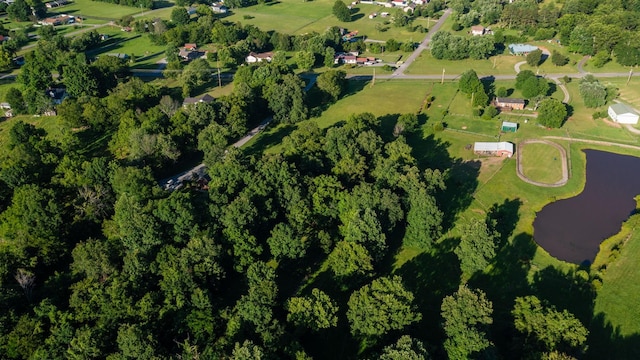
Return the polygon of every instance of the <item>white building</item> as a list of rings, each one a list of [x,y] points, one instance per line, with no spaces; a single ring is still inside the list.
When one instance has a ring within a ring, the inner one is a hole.
[[[625,104],[617,103],[609,106],[608,110],[608,114],[613,121],[623,124],[637,124],[639,119],[639,115],[631,108]]]
[[[500,157],[504,156],[511,157],[514,153],[514,144],[509,142],[475,142],[474,145],[474,153],[481,155],[499,156]]]

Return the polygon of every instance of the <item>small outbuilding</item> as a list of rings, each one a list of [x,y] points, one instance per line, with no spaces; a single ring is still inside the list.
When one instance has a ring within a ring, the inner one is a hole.
[[[501,156],[511,157],[514,153],[514,144],[509,142],[475,142],[474,145],[474,153],[480,155],[490,156],[494,156],[503,157]]]
[[[621,103],[610,105],[608,109],[608,114],[613,121],[623,124],[637,124],[640,116],[633,109],[626,105]]]
[[[526,55],[533,51],[538,50],[538,47],[532,45],[526,44],[510,44],[509,46],[508,44],[509,51],[514,55]]]
[[[505,110],[523,110],[525,105],[525,101],[524,99],[514,98],[503,98],[497,97],[495,100],[495,106],[501,109]]]
[[[516,123],[504,121],[502,122],[501,131],[504,132],[516,132],[518,128],[518,124]]]

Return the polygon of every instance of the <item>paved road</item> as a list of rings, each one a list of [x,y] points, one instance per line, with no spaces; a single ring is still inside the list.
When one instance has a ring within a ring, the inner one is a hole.
[[[181,188],[185,181],[202,178],[206,175],[206,167],[204,163],[202,163],[188,170],[164,179],[160,180],[159,183],[165,190],[175,190]],[[272,121],[272,117],[268,117],[262,121],[259,125],[247,133],[248,134],[233,144],[231,146],[238,148],[244,145],[260,132]]]
[[[431,27],[423,40],[410,56],[405,60],[403,64],[398,67],[391,76],[394,77],[405,77],[404,72],[422,52],[428,48],[429,43],[436,32],[438,32],[442,25],[452,12],[453,11],[449,8],[443,14],[435,25]]]

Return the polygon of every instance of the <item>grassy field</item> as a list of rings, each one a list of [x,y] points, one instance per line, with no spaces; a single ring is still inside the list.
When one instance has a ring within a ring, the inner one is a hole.
[[[500,55],[494,56],[487,60],[472,60],[470,59],[458,61],[450,60],[440,60],[434,59],[428,51],[424,51],[411,65],[405,72],[407,74],[442,74],[443,69],[445,69],[445,75],[454,74],[460,74],[469,69],[474,69],[479,76],[486,75],[516,75],[514,67],[517,62],[522,61],[523,58],[509,55]]]
[[[369,19],[369,14],[376,12],[390,11],[378,5],[358,4],[352,17],[353,21],[346,23],[338,21],[332,13],[333,0],[319,0],[308,2],[293,0],[281,0],[277,2],[258,5],[245,8],[233,9],[232,14],[224,19],[234,22],[240,22],[244,24],[252,24],[265,31],[273,30],[290,34],[302,34],[314,32],[322,33],[328,28],[334,26],[344,27],[351,31],[355,30],[371,39],[386,40],[393,38],[399,41],[410,41],[419,42],[425,37],[424,33],[411,32],[404,28],[397,28],[392,25],[382,24],[390,19],[379,16],[373,19]],[[421,25],[426,28],[430,25],[427,18],[419,18],[414,21],[414,25]],[[387,30],[381,31],[375,28],[379,24]]]
[[[110,37],[103,46],[87,53],[91,56],[99,56],[103,54],[118,53],[126,54],[130,56],[135,56],[136,60],[132,67],[135,68],[157,68],[156,62],[164,57],[164,52],[167,46],[157,45],[153,44],[147,35],[141,34],[123,32],[117,27],[112,27],[108,26],[100,29],[101,33],[109,35]]]
[[[112,20],[116,20],[126,15],[131,15],[142,12],[140,8],[118,5],[99,1],[85,0],[74,0],[69,4],[49,11],[49,15],[62,14],[66,14],[107,21]]]
[[[539,143],[532,143],[521,147],[521,155],[522,169],[525,176],[534,181],[545,183],[554,183],[562,179],[562,168],[560,151],[550,145]]]

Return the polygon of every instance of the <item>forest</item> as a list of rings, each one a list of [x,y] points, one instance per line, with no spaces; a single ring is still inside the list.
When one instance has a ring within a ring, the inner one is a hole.
[[[597,282],[584,267],[566,273],[551,267],[529,274],[536,246],[529,234],[514,232],[520,200],[516,198],[492,205],[485,217],[460,218],[476,191],[479,163],[450,157],[446,144],[421,130],[430,120],[422,114],[390,114],[379,118],[363,110],[324,130],[311,119],[362,84],[348,86],[345,71],[332,69],[319,76],[316,87],[305,93],[306,84],[293,70],[331,64],[336,51],[363,49],[363,42],[343,43],[336,26],[321,34],[289,35],[226,22],[204,13],[183,25],[127,19],[135,29],[167,48],[167,76],[178,80],[180,89],[152,85],[130,75],[128,62],[113,56],[92,57],[100,38],[95,31],[70,39],[42,29],[36,50],[28,54],[17,80],[21,86],[8,91],[7,100],[17,114],[42,114],[54,108],[47,91],[63,84],[70,96],[54,109],[63,124],[57,136],[21,120],[6,132],[0,158],[0,355],[10,359],[336,359],[457,359],[480,358],[566,359],[592,357],[588,343],[595,330],[614,347],[630,340],[619,339],[591,313]],[[498,23],[521,33],[497,38],[493,48],[483,40],[472,57],[485,57],[509,39],[531,36],[546,37],[537,28],[554,32],[575,51],[633,66],[638,63],[636,2],[568,1],[551,7],[527,1],[478,8],[482,2],[450,1],[462,25]],[[291,130],[276,149],[238,149],[228,146],[266,118]],[[209,102],[183,107],[182,99],[201,93],[210,78],[213,62],[235,69],[232,93]],[[209,181],[194,180],[175,192],[162,188],[158,181],[193,159],[204,159]],[[295,52],[295,67],[281,61],[239,67],[247,51]],[[218,52],[187,64],[179,60],[177,48],[186,42],[217,43]],[[414,16],[433,16],[434,4],[419,9]],[[1,50],[12,55],[18,49],[15,40]]]

